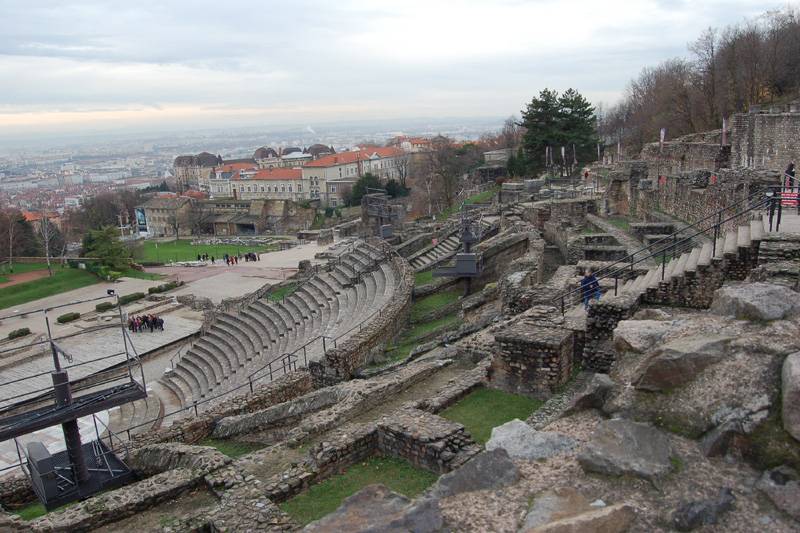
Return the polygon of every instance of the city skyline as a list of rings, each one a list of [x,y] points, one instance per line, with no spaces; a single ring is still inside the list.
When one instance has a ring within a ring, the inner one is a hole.
[[[620,96],[630,78],[644,67],[670,57],[687,55],[686,45],[708,26],[720,27],[752,17],[773,6],[751,1],[701,3],[652,1],[634,4],[571,2],[567,10],[562,3],[506,1],[476,4],[471,2],[385,4],[353,0],[332,6],[310,1],[285,5],[232,1],[222,6],[209,2],[140,3],[135,6],[111,2],[4,2],[4,30],[0,39],[0,80],[5,94],[0,104],[0,136],[29,138],[102,132],[135,132],[325,124],[338,121],[391,120],[412,117],[501,117],[516,113],[542,88],[577,88],[595,103],[612,103]]]

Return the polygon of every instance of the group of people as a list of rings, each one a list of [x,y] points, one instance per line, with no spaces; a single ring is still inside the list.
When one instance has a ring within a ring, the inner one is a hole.
[[[247,262],[256,261],[260,261],[260,257],[259,254],[252,252],[246,252],[248,253],[235,255],[224,254],[223,258],[227,266],[236,265],[239,261],[243,259]],[[197,255],[197,261],[206,261],[210,260],[212,264],[215,264],[215,256],[210,256],[206,253]]]
[[[155,330],[164,331],[164,320],[160,317],[156,315],[141,315],[139,316],[130,317],[128,321],[128,329],[132,332],[139,332],[146,331],[148,328],[151,333],[155,331]]]

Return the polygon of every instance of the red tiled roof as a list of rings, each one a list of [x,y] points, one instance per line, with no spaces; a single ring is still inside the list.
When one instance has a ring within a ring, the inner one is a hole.
[[[370,159],[374,154],[381,158],[394,157],[400,156],[404,153],[401,149],[394,147],[377,147],[367,146],[357,151],[350,151],[327,155],[306,164],[305,167],[328,167],[349,164]]]
[[[222,165],[218,167],[215,167],[215,171],[220,172],[234,172],[242,170],[246,170],[256,168],[254,164],[249,162],[239,162],[237,163],[231,163]]]
[[[188,190],[183,193],[183,196],[196,199],[205,199],[209,196],[207,194],[201,191],[193,190]]]
[[[230,179],[235,180],[298,180],[302,178],[302,169],[300,168],[278,167],[280,168],[275,168],[261,169],[252,174],[248,173],[246,174],[250,177],[243,178],[241,175],[241,171],[235,173]]]

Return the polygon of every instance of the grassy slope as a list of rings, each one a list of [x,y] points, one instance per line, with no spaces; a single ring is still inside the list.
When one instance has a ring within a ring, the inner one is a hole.
[[[406,461],[400,459],[385,457],[372,457],[347,469],[343,474],[336,475],[310,487],[307,491],[281,504],[282,510],[288,513],[296,522],[303,525],[323,517],[338,508],[344,499],[371,484],[381,483],[389,488],[410,498],[417,496],[436,481],[438,475],[414,467]]]
[[[461,297],[462,293],[461,289],[452,289],[454,290],[443,291],[424,297],[414,302],[411,312],[411,320],[414,321],[420,320],[434,311],[443,307],[456,301]]]
[[[25,303],[48,296],[92,285],[101,281],[95,275],[83,270],[57,267],[53,276],[32,281],[0,289],[0,310]]]
[[[234,441],[222,439],[205,438],[199,444],[203,446],[210,446],[215,448],[222,453],[233,459],[235,459],[242,456],[265,447],[263,444]]]
[[[526,397],[488,388],[479,388],[474,391],[458,402],[441,413],[441,416],[463,424],[476,442],[483,444],[490,439],[492,428],[496,427],[516,418],[524,420],[543,404],[542,402]]]
[[[182,239],[177,241],[159,242],[156,249],[156,241],[146,241],[134,251],[136,261],[153,262],[184,261],[196,260],[198,254],[206,253],[210,256],[214,256],[218,260],[222,258],[225,253],[232,255],[239,253],[271,251],[276,248],[272,246],[239,246],[226,244],[214,245],[192,245],[190,240]]]

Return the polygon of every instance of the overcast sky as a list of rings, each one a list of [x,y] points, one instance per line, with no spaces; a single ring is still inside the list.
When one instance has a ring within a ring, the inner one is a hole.
[[[738,22],[787,3],[740,0],[715,1],[639,0],[533,1],[381,0],[281,1],[200,0],[72,1],[0,0],[0,129],[5,135],[117,129],[148,129],[185,124],[187,128],[306,123],[409,117],[506,116],[517,112],[539,89],[575,87],[594,102],[613,102],[642,67],[676,55],[687,55],[686,47],[704,28]]]

